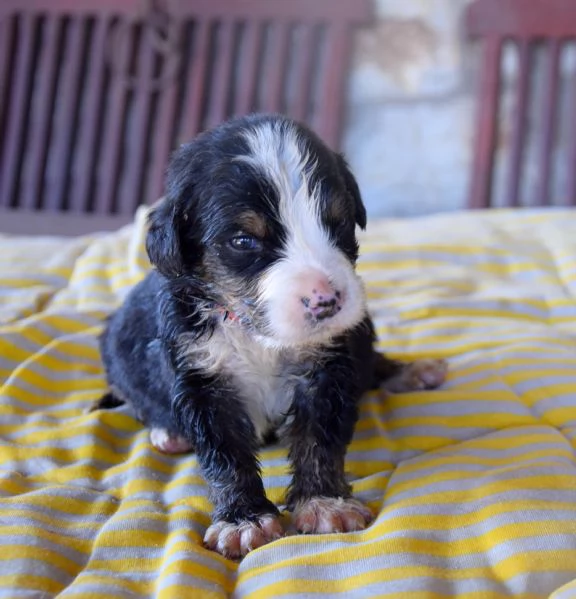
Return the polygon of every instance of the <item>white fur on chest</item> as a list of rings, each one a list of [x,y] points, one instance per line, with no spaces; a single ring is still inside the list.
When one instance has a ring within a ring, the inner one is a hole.
[[[225,323],[216,329],[208,340],[186,342],[183,346],[193,366],[214,375],[223,375],[230,378],[252,421],[259,440],[263,440],[266,433],[277,428],[285,419],[291,404],[295,385],[299,381],[299,377],[289,372],[290,357],[284,351],[268,347],[256,340],[240,326],[235,323]]]

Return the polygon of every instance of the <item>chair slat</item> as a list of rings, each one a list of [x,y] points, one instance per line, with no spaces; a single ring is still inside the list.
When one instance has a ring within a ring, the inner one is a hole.
[[[91,207],[90,197],[95,183],[97,148],[97,140],[100,132],[101,116],[101,106],[105,93],[105,69],[106,45],[110,29],[111,20],[107,18],[99,18],[94,24],[89,51],[88,64],[88,76],[85,84],[86,88],[84,93],[85,103],[84,109],[81,113],[77,147],[79,154],[76,166],[73,172],[72,187],[70,194],[70,208],[75,211],[83,211]]]
[[[558,100],[558,81],[561,44],[559,39],[552,39],[548,45],[548,53],[543,91],[544,95],[542,105],[542,118],[543,128],[539,146],[539,179],[533,200],[534,205],[541,205],[548,204],[550,200],[550,189],[551,161],[555,136],[556,112]]]
[[[19,19],[18,43],[16,49],[15,72],[13,78],[13,85],[9,90],[9,116],[0,171],[0,206],[17,206],[16,187],[21,166],[21,156],[24,145],[24,137],[26,132],[28,107],[30,102],[30,89],[32,84],[34,56],[34,33],[35,17],[31,14],[24,14]]]
[[[295,69],[295,79],[298,83],[296,90],[294,106],[291,112],[294,117],[305,122],[308,112],[310,98],[312,78],[312,68],[314,59],[316,23],[302,25],[301,38],[298,43],[298,57]]]
[[[204,129],[231,116],[261,110],[286,113],[315,127],[335,144],[340,123],[328,124],[329,118],[340,118],[343,76],[335,72],[347,62],[341,58],[349,51],[349,26],[366,22],[371,12],[369,0],[191,0],[163,3],[134,0],[3,0],[0,9],[0,205],[28,207],[47,212],[69,211],[105,214],[131,213],[142,200],[153,200],[161,194],[167,159],[175,143],[189,140]],[[338,33],[328,42],[327,77],[317,77],[321,33],[331,28]],[[144,39],[147,54],[138,56],[139,31],[158,33],[152,44]],[[155,72],[168,63],[168,74]],[[175,26],[181,39],[174,41]]]
[[[500,62],[502,51],[502,40],[496,36],[485,39],[483,51],[483,65],[480,82],[477,137],[475,143],[475,157],[473,165],[470,204],[471,208],[485,208],[490,205],[495,151],[498,128],[497,124],[499,112],[500,70]]]
[[[471,191],[469,207],[490,207],[494,205],[492,182],[497,144],[498,99],[503,92],[495,80],[494,61],[498,57],[493,40],[512,40],[520,46],[520,66],[516,83],[514,87],[513,126],[510,146],[502,139],[501,153],[509,159],[504,204],[512,206],[534,205],[541,206],[572,202],[576,205],[576,76],[572,86],[565,84],[560,64],[564,43],[576,40],[576,3],[572,0],[473,0],[466,9],[465,26],[468,36],[481,39],[485,48],[483,58],[483,73],[478,100],[479,104]],[[534,93],[531,75],[542,66],[530,57],[541,45],[547,50],[542,76],[538,90]],[[527,159],[530,159],[530,174],[535,175],[531,190],[522,191],[521,178],[527,174]],[[567,167],[567,176],[561,187],[553,184],[560,172],[555,169],[557,163]],[[569,108],[568,118],[573,120],[565,126],[564,101]],[[534,106],[538,118],[531,118]],[[535,152],[535,161],[531,162],[533,148]],[[564,134],[567,127],[571,133]]]
[[[134,34],[133,27],[125,22],[119,21],[123,23],[122,34],[116,36],[118,52],[115,56],[116,64],[111,81],[110,104],[107,110],[104,137],[102,141],[102,169],[99,176],[98,192],[95,201],[95,208],[98,213],[112,213],[115,199],[115,191],[117,187],[120,164],[124,123],[124,115],[128,91],[126,78],[129,77],[129,69],[130,51],[132,47]]]
[[[344,74],[346,70],[346,62],[350,53],[350,38],[348,25],[344,22],[336,22],[328,27],[326,39],[326,55],[327,59],[323,76],[323,84],[321,85],[322,95],[316,99],[317,105],[318,122],[316,129],[323,139],[333,148],[337,146],[340,129],[343,117],[344,83]]]
[[[570,79],[569,90],[572,99],[568,125],[569,135],[568,147],[566,155],[566,169],[567,173],[566,196],[564,199],[564,203],[572,206],[576,206],[576,71],[575,69]]]
[[[290,26],[288,22],[279,20],[271,24],[271,42],[272,46],[263,82],[264,90],[264,109],[268,112],[283,112],[283,101],[285,77],[289,46],[290,36]]]
[[[258,20],[254,20],[247,23],[245,33],[245,53],[240,64],[239,83],[239,87],[234,110],[235,115],[242,115],[253,111],[255,103],[257,84],[257,78],[260,65],[259,57],[261,52],[261,48],[263,36],[263,23]]]
[[[189,141],[201,130],[202,108],[203,99],[206,92],[206,76],[208,65],[210,45],[211,22],[206,19],[200,19],[195,23],[192,56],[186,78],[189,82],[184,107],[184,116],[180,141]]]
[[[155,165],[163,165],[167,164],[172,147],[177,110],[177,94],[180,84],[180,67],[173,77],[167,78],[166,84],[161,87],[156,122],[151,131],[153,142],[151,162]],[[164,169],[158,166],[151,171],[149,187],[144,190],[145,194],[143,202],[153,202],[162,195],[164,180]],[[174,43],[178,48],[183,40],[183,32],[184,28],[182,22],[178,22],[174,27]]]
[[[24,190],[22,200],[22,207],[32,209],[40,205],[39,193],[44,176],[54,104],[54,95],[58,73],[58,48],[62,27],[62,19],[55,15],[47,15],[45,26],[45,40],[40,51],[40,61],[38,70],[39,78],[39,84],[34,90],[34,96],[31,103],[34,108],[32,120],[33,126],[31,130],[31,160],[24,179]]]
[[[0,20],[0,97],[2,100],[0,103],[0,137],[4,136],[5,128],[5,121],[6,117],[9,93],[10,69],[11,69],[12,55],[11,49],[15,38],[15,19],[7,16]]]
[[[131,124],[129,141],[130,149],[127,156],[125,185],[120,190],[121,195],[116,207],[116,212],[129,214],[135,210],[141,199],[142,180],[145,166],[149,120],[151,111],[152,93],[150,85],[154,78],[154,69],[155,53],[152,44],[152,38],[153,34],[147,26],[143,31],[139,46],[138,59],[138,68],[134,91],[136,97],[132,106],[133,114],[133,120]]]
[[[235,29],[235,23],[229,19],[225,19],[220,26],[220,37],[218,47],[216,51],[215,64],[216,66],[213,83],[209,91],[208,112],[205,127],[209,128],[214,126],[225,120],[228,116],[228,102],[230,93],[232,89],[231,83],[232,79],[232,71]]]
[[[65,48],[65,63],[61,77],[62,83],[62,90],[61,105],[58,113],[60,117],[56,125],[57,133],[53,164],[58,168],[58,175],[55,179],[51,192],[46,197],[44,206],[51,210],[63,209],[70,179],[69,172],[72,158],[74,130],[76,123],[76,114],[81,81],[83,53],[81,50],[86,27],[85,18],[81,17],[72,18],[68,26],[67,37]]]
[[[518,69],[519,73],[516,88],[516,103],[513,118],[513,123],[509,174],[508,179],[506,195],[507,204],[512,207],[520,206],[519,194],[525,145],[527,120],[527,111],[530,87],[530,77],[532,65],[531,60],[531,42],[527,40],[521,40],[518,45],[519,61]]]

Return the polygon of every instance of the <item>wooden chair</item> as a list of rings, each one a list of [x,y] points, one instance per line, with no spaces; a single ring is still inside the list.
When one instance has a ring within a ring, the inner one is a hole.
[[[309,123],[332,146],[338,147],[342,119],[343,97],[353,26],[369,21],[370,0],[57,0],[2,0],[0,7],[0,207],[54,213],[130,216],[138,205],[153,201],[161,195],[163,175],[170,151],[199,132],[231,116],[257,111],[282,112]]]
[[[473,38],[479,38],[482,43],[482,67],[478,98],[478,116],[470,198],[470,207],[477,208],[491,207],[495,204],[494,189],[495,154],[499,146],[508,146],[503,202],[506,206],[566,204],[576,205],[576,75],[571,85],[569,104],[572,108],[566,126],[570,129],[568,142],[558,147],[559,119],[559,103],[562,87],[560,73],[561,56],[566,44],[576,39],[576,0],[475,0],[468,8],[465,21],[467,34]],[[502,139],[499,121],[502,91],[502,75],[501,68],[504,45],[510,42],[515,45],[518,56],[518,74],[515,86],[509,143]],[[530,131],[531,140],[535,138],[537,159],[532,167],[534,186],[525,195],[521,193],[522,178],[526,170],[527,131],[537,123],[539,131]],[[536,48],[543,48],[545,53],[543,87],[534,90],[531,81],[534,71],[534,56]],[[552,158],[565,161],[563,165],[567,174],[560,190],[552,191],[552,179],[555,163]],[[535,106],[538,117],[531,120],[531,106]]]

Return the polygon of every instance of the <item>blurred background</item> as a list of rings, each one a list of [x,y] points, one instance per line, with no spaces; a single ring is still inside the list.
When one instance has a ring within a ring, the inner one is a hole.
[[[576,2],[569,0],[3,0],[0,4],[0,210],[0,229],[20,226],[23,212],[48,217],[91,215],[89,227],[109,228],[130,219],[138,205],[152,203],[161,195],[163,174],[171,149],[230,116],[257,111],[280,111],[308,123],[335,149],[345,153],[359,181],[370,216],[410,216],[475,207],[562,205],[576,201]]]

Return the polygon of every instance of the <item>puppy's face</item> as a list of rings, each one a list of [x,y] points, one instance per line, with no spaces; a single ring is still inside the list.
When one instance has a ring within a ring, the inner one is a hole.
[[[257,116],[233,121],[202,135],[176,153],[169,168],[166,199],[151,215],[147,246],[151,260],[165,277],[178,277],[211,309],[227,311],[262,341],[275,347],[297,347],[324,343],[362,320],[365,310],[364,290],[354,268],[358,249],[355,234],[355,225],[365,226],[366,216],[356,183],[342,158],[332,152],[309,130],[283,117]]]

